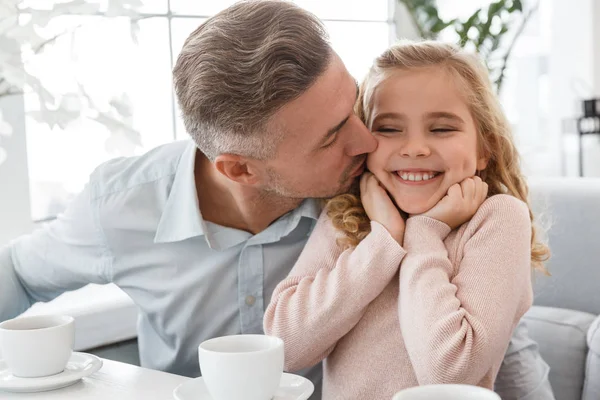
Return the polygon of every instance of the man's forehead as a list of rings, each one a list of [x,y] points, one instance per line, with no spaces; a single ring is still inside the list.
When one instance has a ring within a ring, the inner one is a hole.
[[[317,81],[304,93],[296,99],[289,103],[290,108],[295,108],[294,112],[306,113],[310,111],[313,113],[309,116],[320,115],[324,115],[334,113],[340,108],[345,110],[352,107],[356,98],[356,82],[353,77],[349,74],[341,60],[336,61],[338,62],[333,62]]]
[[[285,131],[286,138],[300,136],[305,141],[313,142],[323,135],[330,129],[346,118],[352,112],[356,98],[357,87],[355,79],[349,74],[341,60],[336,56],[325,71],[307,91],[281,108],[271,119],[273,128]]]

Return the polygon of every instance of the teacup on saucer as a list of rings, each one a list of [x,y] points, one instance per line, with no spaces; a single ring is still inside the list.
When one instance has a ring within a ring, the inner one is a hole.
[[[58,389],[69,386],[90,375],[100,370],[103,364],[102,360],[93,355],[85,353],[73,352],[63,372],[50,376],[35,378],[22,378],[16,377],[12,374],[5,361],[0,359],[0,392],[29,393],[40,392]]]
[[[3,355],[3,359],[14,376],[24,378],[34,378],[54,375],[62,372],[71,356],[74,343],[74,319],[69,316],[34,316],[13,319],[0,323],[0,347]]]
[[[280,338],[264,335],[232,335],[208,340],[200,344],[198,351],[200,368],[203,379],[213,400],[230,400],[234,399],[255,400],[271,400],[279,385],[283,373],[284,361],[284,344]]]

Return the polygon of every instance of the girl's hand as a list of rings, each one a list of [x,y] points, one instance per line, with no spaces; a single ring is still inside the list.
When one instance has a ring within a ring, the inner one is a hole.
[[[361,200],[364,208],[370,220],[375,221],[384,226],[395,240],[402,246],[405,227],[405,223],[399,211],[384,188],[380,184],[377,178],[370,172],[366,172],[361,176],[360,184]]]
[[[460,183],[454,184],[449,188],[447,193],[433,208],[421,215],[427,216],[443,222],[448,225],[451,229],[455,229],[466,222],[470,220],[487,197],[488,189],[488,185],[477,176],[475,177],[467,178]]]

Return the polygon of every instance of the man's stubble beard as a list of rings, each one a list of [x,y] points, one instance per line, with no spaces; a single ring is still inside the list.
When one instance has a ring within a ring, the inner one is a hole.
[[[359,165],[365,162],[366,157],[361,157],[344,170],[338,182],[338,187],[333,190],[323,190],[316,192],[307,191],[303,193],[292,189],[293,184],[286,184],[279,174],[275,171],[271,169],[267,169],[269,184],[263,188],[265,198],[270,197],[279,197],[283,201],[295,200],[298,201],[308,198],[312,198],[325,199],[334,197],[341,194],[348,193],[353,185],[360,177],[353,177],[349,175],[354,172]]]

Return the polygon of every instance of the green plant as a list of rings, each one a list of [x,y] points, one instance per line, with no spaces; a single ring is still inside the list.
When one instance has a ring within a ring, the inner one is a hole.
[[[491,1],[489,5],[477,9],[466,19],[458,19],[445,20],[439,16],[436,0],[397,0],[404,5],[411,17],[420,36],[425,39],[437,39],[441,33],[451,30],[456,34],[458,44],[462,47],[477,52],[485,62],[490,72],[490,76],[496,87],[497,92],[500,93],[505,76],[506,67],[515,44],[533,14],[537,11],[538,3],[525,11],[521,0],[499,0]]]

